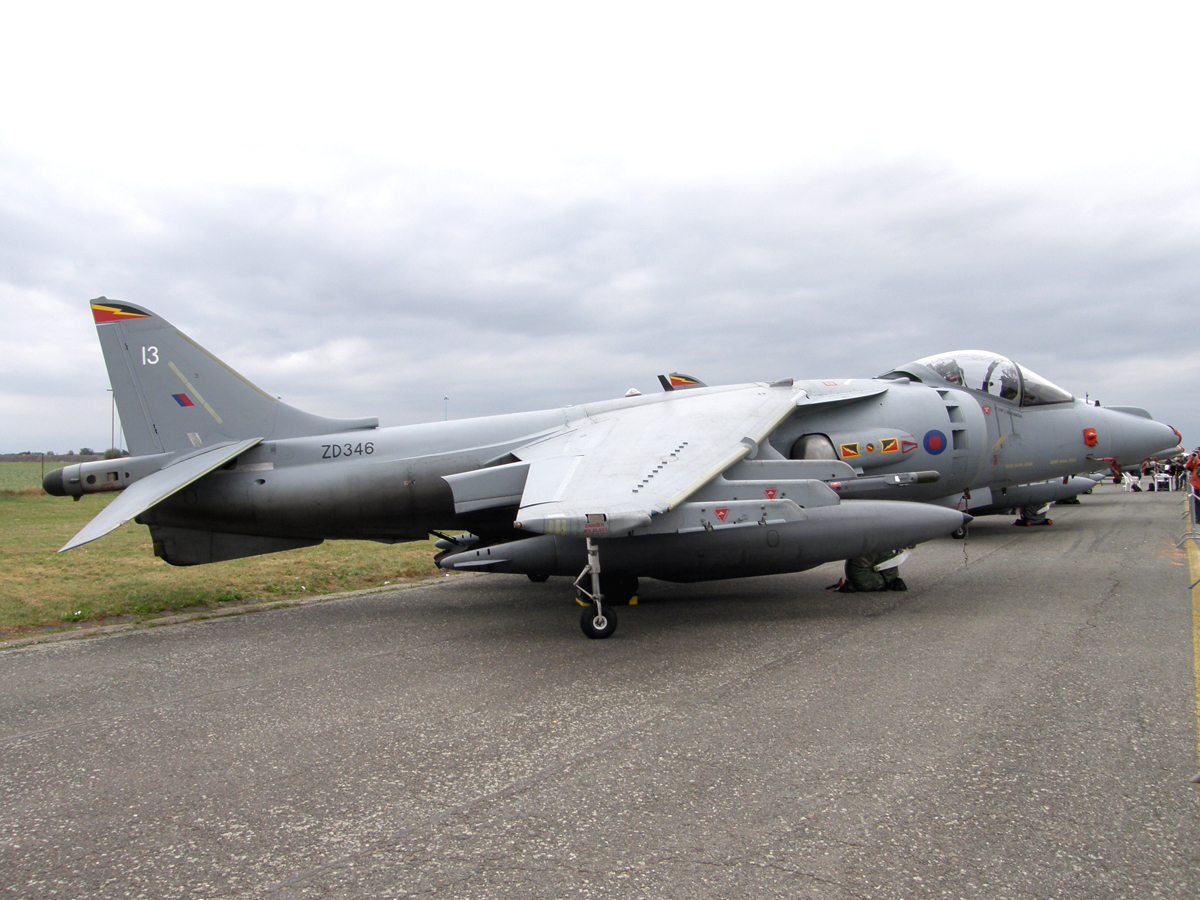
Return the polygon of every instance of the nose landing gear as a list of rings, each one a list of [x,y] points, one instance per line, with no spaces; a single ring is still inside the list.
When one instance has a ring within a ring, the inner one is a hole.
[[[581,617],[581,628],[586,637],[593,639],[609,638],[616,631],[617,619],[612,608],[604,604],[600,584],[600,571],[599,548],[589,536],[586,541],[588,562],[574,583],[579,598],[588,600],[592,604],[591,608],[584,610]],[[585,578],[590,575],[589,590],[584,585]]]

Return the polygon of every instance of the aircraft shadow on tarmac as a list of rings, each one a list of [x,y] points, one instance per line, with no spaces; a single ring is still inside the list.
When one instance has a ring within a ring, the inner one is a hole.
[[[660,631],[664,629],[726,627],[734,623],[749,625],[825,619],[851,619],[881,615],[902,604],[909,593],[891,592],[844,594],[825,589],[842,575],[839,566],[829,565],[803,573],[698,583],[672,583],[643,578],[636,607],[618,607],[617,612],[627,623],[640,622],[643,630]],[[563,608],[561,586],[528,584],[522,586],[515,575],[513,589],[543,609],[536,613],[539,617],[552,618]],[[912,591],[912,597],[920,596],[920,591]]]

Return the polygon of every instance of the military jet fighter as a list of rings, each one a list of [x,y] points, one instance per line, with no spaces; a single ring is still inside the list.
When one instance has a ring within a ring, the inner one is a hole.
[[[445,539],[444,568],[523,573],[538,581],[552,575],[576,575],[577,594],[588,604],[580,623],[588,637],[609,637],[617,620],[605,597],[628,599],[639,576],[688,581],[799,571],[828,561],[883,553],[962,528],[971,516],[950,504],[915,503],[970,484],[980,466],[960,452],[986,432],[986,413],[969,390],[919,383],[919,375],[891,373],[884,379],[841,382],[773,382],[676,390],[546,411],[380,429],[376,419],[331,419],[304,413],[263,392],[157,315],[141,307],[100,298],[90,304],[132,457],[77,465],[47,474],[43,488],[57,496],[122,490],[119,496],[63,547],[65,551],[98,538],[132,518],[149,527],[156,554],[174,565],[199,564],[314,545],[325,539],[418,540],[434,529],[461,528],[466,533]],[[1142,431],[1121,433],[1122,420],[1094,444],[1098,454],[1129,442],[1141,459],[1161,445],[1161,424],[1127,415]],[[1079,420],[1053,419],[1010,460],[1033,459],[1044,443],[1093,446]],[[1046,476],[1040,463],[1014,462],[1024,481]],[[1010,420],[1023,418],[1023,392],[1003,402]],[[938,484],[942,462],[951,482],[932,492],[908,489]],[[1048,403],[1074,408],[1069,394]],[[892,465],[870,466],[877,453]],[[850,437],[869,426],[871,438]]]

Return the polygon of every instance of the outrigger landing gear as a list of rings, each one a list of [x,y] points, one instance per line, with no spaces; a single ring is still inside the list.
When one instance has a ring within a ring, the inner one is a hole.
[[[585,609],[581,617],[581,629],[588,638],[599,639],[610,637],[616,631],[617,621],[614,611],[603,603],[603,596],[600,589],[600,572],[599,549],[591,538],[586,538],[588,562],[574,583],[578,596],[584,598],[592,604],[591,608]],[[590,575],[590,591],[583,586],[584,579]]]

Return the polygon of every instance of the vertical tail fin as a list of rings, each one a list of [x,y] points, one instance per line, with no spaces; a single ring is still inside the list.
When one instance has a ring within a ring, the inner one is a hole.
[[[188,450],[220,442],[253,438],[285,438],[377,427],[377,419],[331,419],[302,412],[267,394],[154,313],[144,308],[99,297],[90,304],[130,453],[137,455]]]

